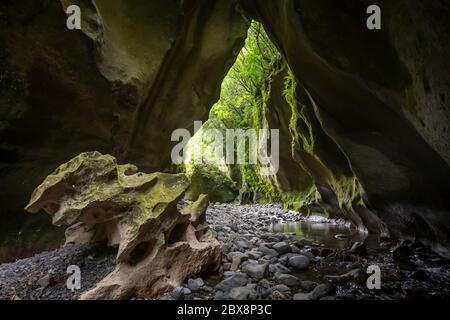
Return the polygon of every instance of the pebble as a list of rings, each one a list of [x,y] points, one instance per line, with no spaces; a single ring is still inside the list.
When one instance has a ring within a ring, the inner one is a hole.
[[[204,284],[204,282],[202,278],[197,278],[195,279],[189,279],[188,282],[188,287],[192,292],[196,292],[200,290],[200,289]]]

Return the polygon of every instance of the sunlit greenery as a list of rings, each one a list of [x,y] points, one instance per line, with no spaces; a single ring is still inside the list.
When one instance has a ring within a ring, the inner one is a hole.
[[[281,56],[259,23],[252,22],[246,42],[235,63],[222,83],[220,100],[211,108],[209,119],[189,143],[189,151],[202,149],[203,153],[203,161],[208,166],[195,164],[193,157],[187,156],[186,171],[192,177],[200,175],[196,172],[207,170],[213,166],[228,178],[222,179],[228,183],[227,179],[234,180],[236,188],[240,190],[240,194],[251,193],[260,200],[275,201],[279,199],[276,188],[264,177],[258,174],[258,165],[251,164],[231,165],[226,165],[222,155],[225,154],[225,150],[219,154],[214,138],[202,139],[202,133],[208,129],[215,129],[220,131],[224,137],[226,129],[253,129],[257,130],[263,128],[263,116],[265,111],[267,99],[269,98],[272,75],[280,71],[285,65]],[[295,83],[286,83],[291,87],[295,87]],[[212,174],[203,172],[202,177]],[[213,174],[218,174],[216,169]]]

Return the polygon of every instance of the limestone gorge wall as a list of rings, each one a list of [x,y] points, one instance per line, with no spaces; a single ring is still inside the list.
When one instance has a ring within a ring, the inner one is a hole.
[[[209,110],[219,96],[221,83],[243,45],[251,18],[260,21],[286,61],[297,85],[290,102],[280,94],[281,79],[274,79],[271,97],[267,107],[267,121],[271,127],[281,127],[281,168],[276,182],[283,191],[305,192],[314,183],[321,197],[321,207],[333,214],[346,216],[357,224],[378,232],[401,233],[433,242],[437,250],[444,252],[449,248],[450,208],[450,124],[449,25],[446,20],[450,10],[444,1],[401,0],[397,1],[265,0],[192,0],[188,1],[72,0],[54,1],[10,0],[0,4],[1,125],[0,156],[1,219],[4,230],[19,229],[24,225],[23,209],[32,191],[53,169],[82,152],[95,150],[113,155],[121,162],[133,163],[146,172],[160,171],[170,167],[170,135],[175,128],[191,128],[194,120],[206,120]],[[64,8],[70,4],[78,4],[82,10],[82,32],[66,30]],[[382,9],[382,31],[368,31],[365,27],[367,5],[377,3]],[[297,119],[291,126],[293,111]]]

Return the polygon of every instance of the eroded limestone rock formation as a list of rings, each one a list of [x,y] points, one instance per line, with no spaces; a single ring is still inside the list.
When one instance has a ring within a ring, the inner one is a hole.
[[[209,203],[207,196],[202,196],[195,202],[178,212],[177,204],[190,184],[185,174],[168,174],[160,173],[146,174],[139,172],[134,165],[118,165],[114,157],[95,152],[81,154],[67,163],[62,165],[48,177],[34,192],[25,210],[35,213],[42,209],[52,216],[54,225],[70,227],[66,230],[67,242],[84,243],[94,241],[108,241],[109,246],[118,246],[117,268],[93,289],[81,296],[82,299],[123,299],[135,296],[142,297],[153,297],[178,285],[189,275],[217,268],[221,257],[220,245],[211,234],[204,216]]]

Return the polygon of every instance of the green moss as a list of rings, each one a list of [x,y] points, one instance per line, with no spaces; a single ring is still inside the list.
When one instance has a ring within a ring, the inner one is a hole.
[[[201,194],[208,194],[210,201],[225,203],[234,201],[238,193],[235,183],[223,172],[216,167],[211,165],[195,165],[188,170],[187,174],[192,184],[186,192],[185,197],[186,199],[194,201],[198,199]]]

